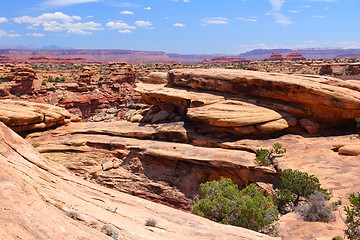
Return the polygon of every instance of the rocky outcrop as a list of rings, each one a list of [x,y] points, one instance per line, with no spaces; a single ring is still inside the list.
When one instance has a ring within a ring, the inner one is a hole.
[[[266,61],[284,61],[285,59],[283,55],[281,53],[277,52],[273,52],[269,58],[263,60]]]
[[[34,89],[33,87],[33,83],[36,78],[36,74],[33,68],[29,65],[21,64],[17,65],[13,65],[9,64],[10,65],[2,65],[0,68],[0,74],[2,81],[9,82],[5,86],[1,86],[3,90],[9,91],[11,94],[19,96],[23,94],[30,94],[32,93]]]
[[[0,236],[3,239],[106,239],[110,237],[120,239],[191,239],[272,239],[271,237],[240,228],[216,223],[203,218],[180,211],[85,181],[71,174],[63,167],[43,157],[28,143],[0,122],[0,177],[1,181],[0,188],[1,195],[0,202],[1,207]],[[156,226],[150,227],[145,224],[147,218],[156,220]]]
[[[307,59],[304,56],[296,52],[291,52],[293,53],[289,53],[285,58],[285,60],[292,61],[304,61]]]
[[[360,115],[360,95],[358,90],[353,88],[352,84],[343,81],[335,78],[312,76],[301,76],[240,70],[214,69],[198,69],[194,70],[186,69],[171,70],[168,76],[169,84],[174,86],[189,87],[194,89],[215,91],[223,93],[232,93],[238,96],[244,96],[261,100],[259,101],[266,99],[270,101],[273,109],[280,107],[282,112],[286,112],[296,117],[310,117],[318,121],[325,121],[337,123],[353,119]]]
[[[38,130],[43,130],[54,126],[58,126],[63,125],[69,123],[71,119],[75,120],[77,119],[68,112],[68,111],[62,108],[47,104],[33,103],[24,101],[4,100],[0,100],[0,121],[4,123],[15,131],[18,132],[22,132]]]
[[[178,208],[189,210],[193,198],[198,192],[199,184],[212,179],[217,179],[222,176],[230,178],[240,186],[245,186],[251,183],[260,182],[272,185],[276,183],[278,178],[277,172],[271,168],[257,166],[254,161],[255,155],[251,150],[235,150],[203,147],[189,144],[192,140],[188,136],[188,131],[184,127],[183,123],[173,123],[146,125],[131,123],[120,121],[121,122],[97,123],[74,123],[44,134],[35,133],[27,136],[28,140],[45,156],[65,166],[69,169],[92,181],[138,196]]]

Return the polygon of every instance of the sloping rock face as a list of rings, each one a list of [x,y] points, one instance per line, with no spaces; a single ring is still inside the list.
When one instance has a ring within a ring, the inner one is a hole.
[[[117,239],[211,239],[272,239],[272,238],[246,229],[220,224],[177,210],[94,184],[90,183],[72,175],[63,167],[44,158],[28,143],[0,122],[0,160],[1,164],[0,173],[0,239],[7,239],[92,239],[108,239],[110,234]],[[145,227],[146,220],[151,218],[157,221],[156,227]]]
[[[28,131],[41,130],[49,128],[53,126],[58,126],[66,124],[70,122],[72,118],[76,120],[68,111],[62,108],[48,104],[35,103],[23,101],[7,100],[0,100],[0,121],[4,123],[15,131],[18,132],[24,132]]]
[[[318,121],[331,122],[335,123],[353,119],[360,115],[360,94],[358,89],[354,89],[352,85],[336,78],[312,76],[301,76],[272,73],[258,72],[243,70],[213,69],[199,69],[193,70],[187,69],[171,70],[168,76],[169,84],[176,86],[183,86],[196,89],[216,91],[224,93],[232,93],[236,95],[271,100],[274,107],[277,103],[283,106],[282,111],[289,113],[297,117],[310,117]],[[298,108],[298,112],[293,110]]]
[[[42,155],[65,166],[72,171],[91,181],[160,203],[185,210],[190,210],[192,200],[198,192],[199,184],[209,180],[218,179],[222,176],[231,178],[236,183],[243,187],[251,183],[264,183],[272,185],[277,184],[278,174],[273,168],[255,166],[255,153],[251,150],[236,150],[213,148],[197,146],[188,143],[192,141],[182,123],[150,124],[145,125],[118,121],[120,122],[96,123],[75,123],[44,133],[35,133],[27,136],[27,140],[33,144]]]

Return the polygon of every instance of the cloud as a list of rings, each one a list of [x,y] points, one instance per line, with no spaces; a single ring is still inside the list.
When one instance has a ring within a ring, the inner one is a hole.
[[[44,37],[45,35],[46,34],[38,33],[30,33],[26,34],[27,36],[38,37]]]
[[[117,21],[113,21],[106,23],[106,26],[110,28],[111,29],[134,29],[137,27],[129,25],[123,21],[119,20]]]
[[[144,10],[148,10],[149,11],[153,9],[150,7],[145,7]]]
[[[7,33],[7,32],[0,30],[0,38],[5,37],[9,37],[13,38],[16,37],[20,37],[20,35],[18,34]]]
[[[289,10],[290,13],[299,13],[301,11],[297,10]]]
[[[247,18],[240,17],[236,18],[236,19],[249,22],[258,22],[257,18],[255,17],[249,17]]]
[[[314,15],[311,17],[316,18],[326,18],[326,16],[320,15]]]
[[[202,19],[203,25],[216,24],[227,24],[231,21],[229,19],[221,17],[211,17],[213,18],[208,18]]]
[[[136,25],[140,27],[151,27],[152,25],[152,23],[148,21],[139,20],[135,22],[135,26]]]
[[[127,29],[123,30],[119,30],[118,32],[123,34],[130,33],[131,33],[131,30]]]
[[[181,23],[176,23],[172,25],[175,27],[184,27],[187,26]]]
[[[89,3],[94,2],[99,2],[99,0],[50,0],[43,2],[43,4],[41,5],[50,6],[60,7],[63,6],[69,6],[79,4]]]
[[[86,30],[95,31],[103,30],[100,23],[92,22],[81,22],[81,17],[75,15],[71,16],[65,14],[61,12],[56,12],[54,13],[45,13],[37,17],[25,16],[14,18],[13,17],[13,21],[20,24],[24,23],[25,24],[31,24],[26,28],[31,29],[35,29],[38,27],[42,27],[44,31],[56,32],[60,32],[64,31],[68,33],[78,34],[83,35],[88,35],[92,33]]]
[[[284,2],[284,0],[269,0],[270,3],[272,7],[270,15],[271,15],[275,18],[276,22],[283,25],[287,25],[292,24],[292,21],[287,17],[281,13],[282,6]]]
[[[124,10],[126,11],[121,11],[120,14],[126,15],[130,15],[135,14],[131,11],[130,11]]]
[[[0,18],[0,23],[3,23],[8,22],[7,18],[3,17]]]
[[[188,3],[192,1],[189,0],[183,0],[184,3]]]
[[[358,41],[343,41],[335,43],[335,46],[337,47],[346,48],[344,49],[349,49],[360,48],[360,42]]]

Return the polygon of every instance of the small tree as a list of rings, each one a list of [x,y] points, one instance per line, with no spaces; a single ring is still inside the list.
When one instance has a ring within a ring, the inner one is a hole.
[[[347,229],[344,231],[346,236],[350,239],[352,240],[356,240],[360,239],[360,193],[356,193],[358,194],[356,195],[353,193],[349,196],[350,206],[345,206],[344,209],[346,215],[345,224],[347,225]]]
[[[318,178],[305,172],[303,172],[296,170],[288,169],[283,172],[283,174],[280,178],[280,190],[277,191],[276,196],[276,201],[280,212],[285,213],[297,206],[302,201],[308,199],[310,195],[314,194],[316,192],[321,192],[325,194],[330,199],[331,193],[327,190],[322,188]]]
[[[257,149],[255,153],[256,154],[256,158],[255,160],[258,165],[263,166],[269,166],[273,164],[273,161],[276,156],[273,154],[277,154],[277,155],[286,153],[286,149],[282,147],[282,145],[278,143],[275,143],[271,149]]]
[[[221,178],[220,180],[207,182],[200,185],[200,190],[202,197],[196,200],[191,212],[193,213],[221,223],[243,227],[257,231],[260,231],[277,219],[278,212],[273,202],[271,197],[265,197],[262,191],[258,190],[254,184],[251,184],[239,192],[237,185],[233,183],[231,179],[227,179]]]

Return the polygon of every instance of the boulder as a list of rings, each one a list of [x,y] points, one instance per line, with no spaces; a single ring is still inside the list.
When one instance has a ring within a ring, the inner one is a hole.
[[[305,118],[303,118],[299,120],[299,125],[305,129],[308,133],[313,134],[318,133],[320,126],[320,124],[313,121],[313,120]]]
[[[0,100],[0,121],[4,123],[15,131],[20,132],[31,131],[45,129],[55,126],[63,125],[69,123],[73,117],[68,111],[62,108],[55,106],[47,104],[28,102],[24,101],[4,100]]]
[[[163,84],[167,83],[167,72],[152,72],[148,74],[148,75],[141,79],[143,81],[141,82],[148,83],[159,84]]]

